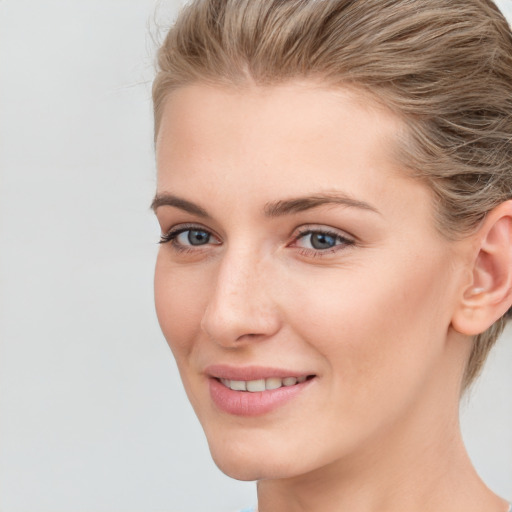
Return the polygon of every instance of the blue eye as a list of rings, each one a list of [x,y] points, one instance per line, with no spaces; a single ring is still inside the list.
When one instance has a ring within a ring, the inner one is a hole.
[[[160,243],[163,244],[170,242],[176,249],[203,246],[210,244],[218,245],[220,242],[208,231],[199,227],[193,226],[190,227],[182,226],[161,235]]]
[[[187,245],[198,246],[207,244],[210,241],[211,235],[207,232],[203,230],[192,229],[188,229],[178,234],[175,238],[176,242],[182,245]]]
[[[327,231],[317,230],[308,230],[298,235],[296,239],[295,245],[306,250],[323,251],[335,248],[339,246],[343,247],[344,246],[353,245],[354,241],[340,235],[340,234]]]
[[[319,249],[319,250],[331,248],[336,245],[336,238],[331,235],[323,233],[313,233],[309,235],[310,239],[311,246],[315,249]]]

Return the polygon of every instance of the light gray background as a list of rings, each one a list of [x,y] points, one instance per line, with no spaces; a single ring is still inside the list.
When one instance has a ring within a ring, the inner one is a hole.
[[[255,502],[254,484],[235,482],[222,475],[211,462],[203,436],[184,395],[171,355],[157,325],[152,302],[152,273],[159,231],[148,208],[155,184],[151,134],[150,84],[153,72],[154,35],[171,20],[179,1],[157,4],[151,0],[0,0],[0,512],[226,512]],[[473,460],[490,487],[512,500],[512,334],[510,330],[496,349],[463,414],[465,436]],[[500,4],[512,19],[511,0],[502,0]]]

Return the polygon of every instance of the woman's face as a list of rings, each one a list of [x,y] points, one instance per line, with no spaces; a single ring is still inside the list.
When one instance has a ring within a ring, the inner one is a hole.
[[[434,226],[432,197],[424,185],[406,176],[392,158],[401,125],[396,117],[353,92],[323,88],[312,83],[293,83],[269,88],[225,89],[196,84],[173,92],[166,103],[157,143],[158,187],[154,205],[163,236],[156,267],[155,294],[159,322],[176,359],[187,394],[203,426],[215,461],[223,471],[241,480],[295,476],[349,460],[415,435],[416,425],[436,429],[448,411],[456,412],[460,378],[467,355],[460,336],[449,327],[466,275],[460,246],[441,237]]]

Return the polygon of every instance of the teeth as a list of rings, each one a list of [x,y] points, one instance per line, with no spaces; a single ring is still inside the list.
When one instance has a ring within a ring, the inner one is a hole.
[[[281,387],[282,385],[282,379],[278,378],[267,378],[265,382],[265,386],[267,390],[277,389]]]
[[[261,379],[249,381],[243,381],[224,379],[220,379],[220,382],[225,386],[235,391],[261,392],[267,390],[277,389],[284,386],[292,386],[296,384],[305,382],[307,378],[305,375],[300,377],[290,377],[282,378],[274,377],[265,379]]]
[[[239,391],[246,391],[247,387],[246,386],[246,381],[237,381],[234,380],[230,381],[230,387],[232,390]]]
[[[260,379],[260,380],[247,381],[247,385],[246,387],[248,392],[258,392],[265,391],[266,387],[266,384],[264,379]]]

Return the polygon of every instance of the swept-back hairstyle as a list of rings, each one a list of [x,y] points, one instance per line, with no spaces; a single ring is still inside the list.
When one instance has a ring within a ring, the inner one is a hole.
[[[166,97],[174,89],[197,82],[243,88],[249,84],[274,85],[295,79],[317,79],[329,86],[350,86],[366,92],[377,102],[387,107],[403,120],[406,135],[399,142],[397,156],[406,171],[425,182],[433,191],[438,229],[448,238],[453,239],[469,234],[495,206],[512,197],[512,35],[507,21],[491,0],[194,0],[184,7],[158,52],[158,71],[153,87],[155,130],[156,138]],[[505,316],[475,338],[463,385],[465,389],[479,373],[488,352],[503,329],[506,321]]]

